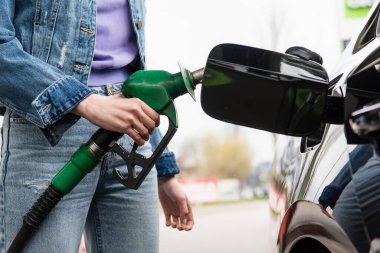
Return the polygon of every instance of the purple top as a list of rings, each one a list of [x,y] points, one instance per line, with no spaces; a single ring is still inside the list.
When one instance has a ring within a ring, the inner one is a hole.
[[[133,26],[130,15],[128,0],[97,0],[97,6],[96,41],[94,54],[90,77],[88,83],[89,86],[101,86],[110,83],[116,83],[126,81],[128,74],[125,67],[134,60],[138,53],[136,38],[133,30]]]

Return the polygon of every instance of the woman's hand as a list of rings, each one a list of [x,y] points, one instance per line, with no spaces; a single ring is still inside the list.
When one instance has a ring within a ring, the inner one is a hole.
[[[194,222],[192,210],[189,202],[187,196],[174,176],[167,177],[158,177],[159,196],[160,202],[164,212],[166,222],[166,226],[170,226],[179,230],[183,230],[188,231],[193,228]]]
[[[71,112],[77,115],[84,117],[92,123],[98,126],[108,130],[127,134],[139,145],[143,145],[145,141],[149,141],[149,136],[153,131],[155,127],[159,125],[159,114],[138,98],[127,98],[120,94],[112,96],[103,96],[95,94],[91,94],[77,105]]]

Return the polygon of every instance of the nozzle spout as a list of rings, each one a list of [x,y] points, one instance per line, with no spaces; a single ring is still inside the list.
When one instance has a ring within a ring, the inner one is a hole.
[[[190,76],[191,74],[192,83],[194,86],[193,88],[195,89],[195,87],[197,84],[201,83],[203,79],[204,71],[206,69],[202,68],[197,70],[196,70],[192,72],[191,72]]]

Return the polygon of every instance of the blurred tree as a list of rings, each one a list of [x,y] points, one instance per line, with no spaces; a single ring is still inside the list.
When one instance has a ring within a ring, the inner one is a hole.
[[[223,134],[208,133],[199,138],[190,140],[186,142],[178,156],[177,160],[181,168],[181,175],[189,177],[208,177],[231,178],[238,178],[239,180],[243,180],[247,177],[251,170],[253,157],[249,144],[243,137],[239,135],[238,131],[234,130],[235,131],[228,131]]]
[[[200,166],[202,158],[201,152],[200,149],[202,146],[200,138],[196,138],[198,139],[185,140],[180,152],[176,154],[177,161],[181,170],[180,176],[183,177],[203,177],[202,170]]]

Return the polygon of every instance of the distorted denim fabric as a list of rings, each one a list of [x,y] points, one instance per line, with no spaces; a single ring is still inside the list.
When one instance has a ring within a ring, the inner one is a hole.
[[[349,237],[359,253],[365,253],[369,252],[371,240],[380,237],[380,221],[379,217],[380,209],[380,157],[375,153],[353,176],[351,180],[344,189],[336,204],[333,212],[333,216]]]
[[[338,174],[330,184],[325,187],[318,201],[325,206],[329,206],[333,209],[336,203],[342,192],[349,182],[351,181],[352,177],[351,173],[355,173],[361,167],[373,156],[373,149],[372,145],[368,144],[363,144],[361,145],[357,145],[353,151],[349,155],[350,161],[344,165]]]

